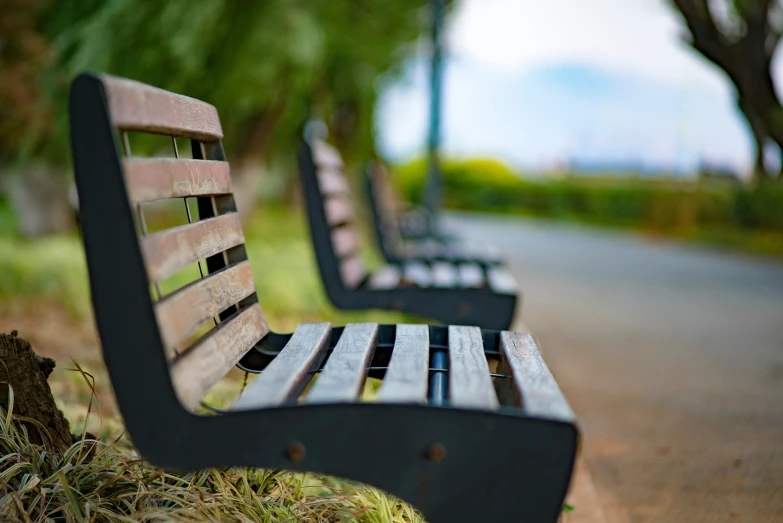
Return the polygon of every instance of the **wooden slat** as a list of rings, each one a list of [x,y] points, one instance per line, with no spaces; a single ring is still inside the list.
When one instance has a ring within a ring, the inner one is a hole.
[[[404,266],[404,279],[408,282],[412,283],[419,287],[428,287],[432,285],[433,281],[433,277],[432,272],[426,264],[418,262],[407,262]]]
[[[443,245],[431,240],[423,240],[419,241],[410,241],[406,243],[405,251],[408,258],[431,259],[442,257],[446,254],[446,249]]]
[[[466,242],[456,244],[461,246],[462,257],[468,258],[487,263],[492,263],[500,261],[501,258],[500,253],[493,245],[480,242]]]
[[[448,331],[449,371],[449,402],[456,407],[488,409],[497,409],[499,404],[484,351],[481,330],[477,327],[455,326],[451,325]]]
[[[219,328],[213,330],[208,336],[177,359],[171,367],[171,376],[174,388],[182,404],[189,409],[195,408],[206,392],[220,380],[240,359],[248,351],[269,331],[261,308],[258,304],[254,304],[221,324]],[[142,377],[139,386],[144,386]]]
[[[392,289],[399,286],[400,276],[400,269],[396,266],[388,265],[380,268],[375,271],[370,278],[369,286],[371,289],[382,290]]]
[[[509,332],[505,331],[501,333],[501,348],[503,359],[513,378],[514,384],[520,397],[523,410],[530,415],[538,416],[569,421],[573,420],[574,416],[565,398],[541,356],[533,336],[529,333]]]
[[[171,198],[227,194],[233,192],[228,162],[203,160],[164,158],[128,158],[123,161],[125,179],[130,199],[134,202],[139,203]]]
[[[202,323],[216,316],[223,311],[255,292],[255,284],[249,262],[243,261],[238,264],[216,272],[203,279],[198,280],[168,296],[154,306],[162,339],[169,356],[174,356],[173,351],[180,348],[181,344],[190,338]]]
[[[361,284],[367,277],[367,271],[363,261],[357,253],[352,256],[344,258],[340,261],[340,271],[342,280],[344,285],[349,288],[355,288]]]
[[[232,212],[217,217],[199,221],[152,234],[141,240],[141,246],[149,278],[153,281],[160,281],[174,274],[180,270],[198,261],[243,243],[244,238],[238,213]]]
[[[458,277],[457,267],[454,264],[446,262],[437,262],[432,264],[433,287],[450,288],[457,287]]]
[[[325,321],[324,323],[304,323],[299,325],[289,341],[281,351],[261,373],[257,379],[249,385],[231,408],[235,410],[245,410],[278,405],[290,400],[295,400],[309,382],[310,374],[322,353],[329,347],[331,324]]]
[[[342,169],[344,165],[340,153],[332,146],[321,140],[316,140],[312,145],[313,158],[316,166],[321,167],[329,167]]]
[[[337,344],[328,359],[316,382],[307,394],[306,402],[311,403],[342,402],[356,401],[361,393],[371,360],[375,351],[378,327],[377,323],[362,323],[360,324],[347,324]]]
[[[332,167],[326,167],[318,170],[318,176],[320,192],[324,195],[346,195],[350,193],[350,189],[345,176],[342,172]]]
[[[487,270],[487,278],[491,289],[498,293],[514,294],[518,292],[518,285],[515,278],[507,269],[499,267],[492,267]]]
[[[214,106],[196,99],[173,93],[135,81],[106,75],[102,77],[108,100],[112,121],[117,128],[130,131],[139,131],[185,137],[201,141],[210,142],[222,139],[223,134],[217,111]]]
[[[352,205],[346,199],[340,198],[329,198],[324,201],[325,208],[325,212],[328,224],[333,227],[341,224],[353,222],[355,216]]]
[[[401,324],[396,326],[396,338],[390,362],[378,394],[378,401],[383,402],[412,403],[427,403],[429,368],[429,327],[425,325],[409,325]]]
[[[474,263],[467,263],[458,265],[459,277],[459,282],[462,287],[470,288],[483,287],[485,282],[484,281],[483,271],[479,265]]]
[[[357,251],[359,246],[359,242],[358,233],[354,226],[342,226],[332,230],[332,241],[336,255],[339,257],[344,257]]]

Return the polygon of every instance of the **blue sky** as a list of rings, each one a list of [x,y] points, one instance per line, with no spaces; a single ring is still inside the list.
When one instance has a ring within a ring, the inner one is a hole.
[[[701,161],[730,166],[742,171],[749,169],[754,151],[743,119],[736,109],[733,91],[718,69],[698,57],[679,40],[680,24],[676,15],[660,0],[559,0],[550,3],[533,0],[462,0],[449,23],[447,37],[448,53],[444,89],[443,122],[443,148],[449,156],[493,156],[527,169],[548,169],[574,158],[582,161],[635,163],[688,173]],[[404,78],[387,88],[379,106],[379,146],[382,154],[399,161],[421,154],[425,142],[428,100],[428,66],[423,56],[409,62]]]

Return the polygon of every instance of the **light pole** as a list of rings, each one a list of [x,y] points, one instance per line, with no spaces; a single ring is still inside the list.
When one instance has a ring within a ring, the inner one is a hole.
[[[441,201],[442,183],[439,159],[442,80],[442,29],[445,6],[445,0],[431,0],[431,37],[430,104],[429,127],[427,148],[428,152],[428,162],[427,181],[424,201],[428,214],[430,229],[434,224]]]

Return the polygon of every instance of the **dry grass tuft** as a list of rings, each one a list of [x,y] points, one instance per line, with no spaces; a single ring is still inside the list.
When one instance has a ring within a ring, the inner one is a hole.
[[[305,521],[320,522],[356,521],[369,523],[422,521],[422,517],[409,506],[372,487],[317,475],[245,468],[215,469],[183,473],[168,473],[151,466],[136,454],[127,439],[121,436],[109,443],[85,436],[62,454],[48,452],[42,447],[30,443],[20,416],[14,415],[12,405],[9,411],[0,409],[0,522],[133,522],[194,521],[263,522]]]

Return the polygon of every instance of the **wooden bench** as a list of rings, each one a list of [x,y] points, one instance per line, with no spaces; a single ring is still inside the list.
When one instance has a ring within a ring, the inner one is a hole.
[[[429,261],[438,261],[443,260],[460,263],[477,263],[483,266],[497,266],[502,264],[502,258],[497,249],[490,245],[482,244],[468,244],[452,232],[444,231],[437,221],[431,218],[424,209],[413,209],[402,213],[398,212],[399,204],[389,181],[387,167],[378,161],[371,161],[365,167],[365,192],[373,224],[373,230],[377,246],[387,263],[400,263],[412,259],[423,259]]]
[[[319,472],[373,484],[416,505],[431,522],[508,521],[554,522],[560,512],[572,472],[579,436],[571,411],[529,333],[484,330],[468,326],[403,325],[303,323],[290,335],[269,331],[246,256],[243,231],[236,212],[229,163],[225,160],[220,122],[214,106],[119,77],[84,74],[73,80],[70,96],[71,139],[84,242],[95,317],[105,359],[120,411],[135,445],[144,457],[160,467],[178,470],[211,467],[247,466]],[[126,137],[129,131],[166,135],[191,141],[192,160],[178,157],[148,158],[133,156]],[[199,414],[204,395],[236,365],[259,374],[230,408]],[[144,205],[161,199],[186,199],[197,206],[184,225],[148,233],[145,223]],[[160,293],[159,283],[198,263],[204,275],[169,293]],[[382,379],[376,401],[364,402],[361,391],[368,375]],[[499,361],[499,372],[490,370]]]
[[[464,260],[440,257],[410,258],[385,265],[370,274],[363,262],[359,251],[360,241],[350,187],[344,172],[343,161],[337,150],[322,140],[313,138],[302,143],[299,158],[301,179],[316,259],[327,295],[336,308],[348,310],[377,308],[412,313],[448,324],[469,324],[491,329],[506,329],[511,325],[519,296],[518,285],[509,271],[501,265],[479,263],[471,259]]]

